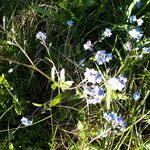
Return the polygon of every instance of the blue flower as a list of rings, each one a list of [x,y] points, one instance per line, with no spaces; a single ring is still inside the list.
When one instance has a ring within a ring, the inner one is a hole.
[[[28,118],[23,117],[21,120],[22,124],[26,126],[32,125],[32,123],[33,121],[28,119]]]
[[[72,20],[68,20],[67,23],[68,26],[70,27],[74,25],[74,22]]]
[[[137,21],[137,19],[135,15],[131,15],[133,16],[130,16],[129,21],[130,19],[130,23],[133,23]]]
[[[106,119],[109,123],[111,123],[113,128],[116,129],[120,129],[118,130],[123,131],[126,127],[127,124],[126,123],[121,116],[117,116],[117,114],[113,112],[105,112],[103,116],[105,120]]]
[[[102,98],[106,95],[105,94],[104,89],[97,86],[91,86],[87,87],[84,87],[84,93],[88,95],[87,104],[93,104],[100,103]]]
[[[112,121],[112,118],[109,112],[105,112],[103,116],[103,118],[107,120],[108,122]]]
[[[132,96],[135,101],[138,101],[141,97],[139,92],[137,91],[136,90],[133,94],[133,96]]]
[[[120,75],[116,78],[121,82],[121,84],[125,85],[124,86],[124,88],[127,81],[127,78],[123,77],[125,76]]]
[[[36,39],[38,39],[42,41],[45,41],[47,36],[46,37],[46,33],[44,32],[39,31],[36,35]]]
[[[93,97],[97,96],[98,97],[104,97],[105,95],[104,89],[97,86],[87,86],[89,87],[84,87],[84,93],[89,95]]]
[[[136,3],[136,6],[138,9],[141,8],[142,4],[140,1]]]
[[[100,50],[102,51],[97,51],[96,56],[95,54],[95,59],[98,64],[101,65],[105,63],[110,61],[112,58],[112,54],[110,53],[106,53],[106,51],[104,50]]]
[[[100,97],[104,97],[105,95],[104,89],[97,86],[95,86],[92,91],[93,95]]]

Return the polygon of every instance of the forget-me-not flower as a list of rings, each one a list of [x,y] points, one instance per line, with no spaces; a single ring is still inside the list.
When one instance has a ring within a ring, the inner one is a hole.
[[[104,50],[100,50],[102,51],[97,51],[96,56],[95,54],[95,59],[98,64],[101,65],[105,63],[110,61],[112,58],[112,54],[110,53],[106,53],[106,51]]]
[[[106,28],[102,35],[102,36],[106,37],[110,37],[112,34],[111,30],[108,28]]]
[[[104,97],[105,95],[104,89],[101,87],[101,88],[97,86],[86,86],[88,87],[84,87],[84,91],[83,92],[88,95],[90,96],[94,96],[92,97],[96,96],[100,97]]]
[[[136,90],[133,94],[133,96],[132,96],[135,101],[138,101],[141,97],[139,92],[137,91]]]
[[[137,21],[137,19],[135,15],[131,15],[133,16],[130,16],[129,21],[130,19],[130,23],[133,23]]]
[[[118,130],[123,131],[126,127],[126,123],[120,115],[119,117],[116,113],[112,112],[105,112],[103,116],[103,118],[107,120],[107,122],[111,123],[113,128],[116,129],[120,129]]]
[[[126,86],[127,78],[126,79],[125,77],[121,75],[119,76],[116,78],[117,77],[109,78],[108,83],[111,87],[113,90],[117,90],[122,91],[122,89]]]
[[[93,51],[93,50],[92,46],[94,45],[92,45],[90,40],[86,42],[83,46],[85,50],[89,50],[88,49],[91,51]]]
[[[22,124],[26,126],[28,126],[32,125],[33,121],[28,119],[28,118],[23,117],[21,120]]]
[[[44,32],[39,31],[36,35],[36,39],[38,39],[42,41],[45,41],[47,36],[46,37],[46,33]]]
[[[138,19],[137,20],[137,26],[141,26],[142,25],[144,21],[140,18]]]
[[[124,45],[124,49],[127,51],[131,51],[133,47],[131,42],[129,41],[127,41]]]
[[[142,4],[141,0],[134,0],[134,1],[136,4],[136,6],[138,9],[141,8]]]
[[[84,93],[90,96],[89,97],[87,100],[87,104],[93,104],[100,103],[102,98],[105,96],[105,93],[103,88],[101,87],[95,86],[92,86],[88,87],[84,87]]]
[[[92,69],[86,68],[86,72],[84,73],[85,79],[86,80],[89,82],[94,84],[99,83],[102,81],[102,77],[101,76],[96,70]]]
[[[130,34],[131,38],[137,39],[138,40],[142,38],[143,34],[143,32],[138,28],[134,28],[136,29],[133,29],[129,31],[129,36]]]
[[[70,20],[68,20],[67,23],[68,26],[70,27],[74,25],[74,21]]]

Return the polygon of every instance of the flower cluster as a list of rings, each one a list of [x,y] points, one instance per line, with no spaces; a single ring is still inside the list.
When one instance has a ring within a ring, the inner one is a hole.
[[[97,51],[96,56],[95,54],[95,59],[98,64],[100,65],[105,64],[105,63],[110,61],[112,58],[112,54],[110,53],[106,53],[106,51],[104,50],[100,50],[102,51]]]
[[[84,94],[88,95],[87,105],[88,104],[95,104],[99,102],[101,102],[101,100],[105,95],[104,89],[101,87],[100,87],[97,85],[95,84],[98,84],[102,82],[102,76],[98,73],[99,72],[93,69],[86,68],[86,72],[84,74],[84,78],[85,76],[84,81],[87,83],[93,84],[89,86],[84,86]]]
[[[32,125],[33,121],[28,119],[28,118],[23,117],[21,120],[21,122],[23,125],[28,126]]]
[[[137,25],[137,26],[141,26],[143,23],[144,22],[141,18],[137,19],[135,15],[134,15],[130,17],[130,23],[135,23],[136,21]]]
[[[127,78],[123,77],[125,76],[119,75],[121,76],[110,78],[109,77],[108,84],[110,85],[113,90],[117,90],[122,91],[122,89],[126,86]]]
[[[113,129],[120,129],[118,130],[123,131],[126,127],[127,124],[126,123],[121,116],[117,116],[117,114],[113,112],[105,112],[103,116],[105,120],[106,119],[110,124],[111,122]]]
[[[87,105],[100,103],[101,101],[105,99],[107,103],[108,99],[107,94],[109,94],[108,92],[106,93],[105,91],[108,91],[108,88],[111,88],[111,90],[115,90],[122,91],[125,87],[127,82],[127,78],[122,75],[120,75],[116,77],[113,77],[109,78],[106,82],[105,76],[104,76],[98,71],[92,68],[93,69],[86,68],[86,70],[84,73],[83,88],[83,93],[84,95],[87,99]],[[123,131],[126,127],[126,123],[121,116],[117,116],[117,114],[113,112],[106,112],[103,117],[109,122],[110,122],[113,128],[113,129],[117,129],[121,131]],[[93,60],[97,62],[98,65],[102,65],[105,64],[111,60],[113,56],[112,57],[112,53],[108,53],[104,50],[100,50],[96,52]],[[85,50],[88,50],[93,51],[93,46],[91,42],[92,41],[87,41],[83,46]],[[112,34],[110,29],[106,28],[103,34],[102,35],[102,39],[104,39],[106,37],[110,37]],[[130,44],[127,48],[127,50],[132,49],[132,43],[128,43]],[[140,39],[140,35],[138,35],[134,36],[133,34],[131,35],[139,39]],[[81,64],[86,59],[84,59],[79,63]],[[107,108],[110,109],[109,105]],[[116,92],[114,91],[113,91],[114,93]]]
[[[130,37],[137,40],[138,41],[142,38],[143,34],[143,31],[140,30],[140,28],[136,27],[135,28],[129,31],[129,33]],[[135,15],[131,15],[133,16],[130,16],[129,21],[130,19],[130,23],[136,23],[138,27],[139,26],[143,26],[142,25],[144,21],[143,22],[142,18],[137,19]]]

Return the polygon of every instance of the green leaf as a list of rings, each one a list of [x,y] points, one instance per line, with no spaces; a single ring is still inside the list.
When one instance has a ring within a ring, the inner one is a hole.
[[[133,0],[133,1],[129,6],[126,13],[127,18],[127,22],[128,20],[131,15],[133,9],[136,3],[135,0]]]
[[[107,110],[111,109],[110,108],[110,103],[112,100],[113,95],[113,91],[111,87],[109,85],[105,85],[106,89],[106,96],[107,94],[106,98],[106,102]]]
[[[79,135],[78,133],[80,139],[82,139],[84,141],[86,139],[86,135],[85,128],[82,122],[80,121],[78,121],[77,127],[79,131]]]
[[[40,7],[39,6],[31,5],[30,7],[39,13],[40,13],[48,17],[52,17],[49,11],[47,11]]]
[[[32,102],[34,103],[31,103],[35,106],[40,107],[44,106],[44,104],[40,104]]]
[[[113,99],[117,99],[118,97],[118,93],[117,95],[116,91],[113,90],[112,93],[112,97]]]
[[[15,105],[14,103],[15,112],[19,115],[21,115],[21,108],[19,104],[17,102]]]
[[[57,84],[56,82],[52,84],[51,87],[54,91],[58,86],[58,82]]]
[[[129,99],[129,97],[123,94],[118,94],[118,99],[125,100]]]
[[[13,95],[13,100],[15,111],[18,115],[21,115],[21,108],[19,102],[19,101],[16,95],[14,97]]]
[[[9,88],[10,87],[9,84],[5,78],[4,74],[3,73],[1,77],[0,75],[0,84],[2,84],[6,87]]]
[[[12,143],[9,143],[9,150],[15,150],[15,149]]]
[[[66,98],[69,100],[76,100],[84,98],[84,95],[80,95],[79,94],[75,95],[72,95]]]
[[[50,107],[55,106],[62,101],[65,97],[63,94],[58,94],[56,97],[51,100],[49,105]]]
[[[16,95],[13,97],[14,104],[15,103],[19,103],[19,101]]]

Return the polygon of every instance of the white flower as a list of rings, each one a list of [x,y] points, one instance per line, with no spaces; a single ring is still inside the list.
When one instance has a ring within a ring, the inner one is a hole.
[[[127,81],[127,79],[122,76],[118,76],[118,78],[112,77],[114,78],[110,78],[108,81],[109,86],[110,85],[113,90],[117,90],[122,91],[122,90],[125,86]]]
[[[130,16],[129,21],[130,19],[130,23],[136,22],[137,20],[137,19],[135,15],[131,15],[133,16]]]
[[[134,28],[136,29],[133,29],[129,31],[129,35],[133,38],[138,40],[142,38],[143,34],[143,32],[138,28]]]
[[[26,126],[32,125],[32,122],[34,121],[30,120],[26,119],[28,118],[23,117],[21,120],[22,124]]]
[[[106,28],[102,35],[102,36],[106,37],[110,37],[112,34],[110,29]]]
[[[127,51],[131,51],[132,47],[132,43],[128,41],[123,45],[125,50]]]
[[[139,57],[141,60],[143,58],[143,54],[140,54]]]
[[[142,25],[144,21],[140,18],[137,20],[137,26],[141,26]]]
[[[85,79],[86,80],[89,82],[94,83],[92,84],[100,83],[102,81],[102,77],[101,76],[96,70],[92,69],[86,68],[86,72],[84,73]]]
[[[8,73],[12,73],[14,70],[15,69],[11,68],[8,70]]]
[[[91,43],[90,39],[89,41],[88,41],[83,45],[84,49],[89,50],[87,49],[92,50],[92,46],[93,46]]]
[[[39,31],[36,35],[36,39],[38,39],[42,41],[45,41],[47,36],[46,37],[46,33],[44,32]]]

